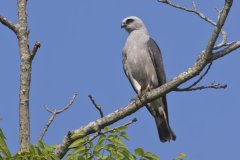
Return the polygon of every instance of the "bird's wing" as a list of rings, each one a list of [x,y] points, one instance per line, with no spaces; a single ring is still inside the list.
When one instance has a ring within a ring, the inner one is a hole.
[[[148,42],[148,48],[151,59],[157,75],[158,81],[158,86],[160,86],[165,83],[166,83],[166,77],[164,68],[163,63],[162,57],[160,49],[155,41],[151,38],[150,38]],[[161,97],[161,99],[164,105],[163,106],[166,113],[166,117],[168,121],[168,115],[167,102],[166,97],[165,95]]]
[[[166,95],[165,95],[158,99],[157,99],[154,101],[147,104],[147,108],[153,116],[155,119],[156,124],[158,129],[159,135],[161,141],[164,142],[171,140],[176,140],[176,136],[169,126],[168,111],[167,104]],[[155,41],[151,38],[150,38],[148,42],[148,48],[151,59],[157,75],[158,81],[158,86],[160,86],[165,83],[166,83],[166,77],[164,69],[162,57],[161,52],[158,46]]]
[[[166,83],[166,77],[164,69],[162,57],[161,52],[158,46],[155,41],[151,38],[150,38],[147,44],[148,46],[149,53],[151,58],[157,75],[159,86],[160,86],[165,83]]]
[[[130,75],[128,67],[126,63],[127,57],[126,52],[127,51],[123,50],[122,59],[123,67],[125,75],[126,75],[130,82],[132,87],[135,91],[136,92],[138,93],[139,92],[137,88],[134,84],[134,80],[135,81],[131,75]]]

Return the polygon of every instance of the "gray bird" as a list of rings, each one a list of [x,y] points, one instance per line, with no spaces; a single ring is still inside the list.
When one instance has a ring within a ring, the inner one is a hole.
[[[154,40],[150,37],[146,28],[143,22],[140,18],[134,16],[130,16],[123,19],[121,27],[126,29],[129,34],[124,46],[123,51],[123,58],[122,60],[125,73],[136,93],[140,96],[145,93],[145,92],[158,87],[165,83],[166,83],[166,78],[162,60],[161,52],[158,46]],[[177,139],[174,133],[171,129],[169,125],[167,104],[166,95],[161,97],[147,104],[147,108],[151,114],[154,118],[156,123],[159,135],[160,141],[164,142]]]

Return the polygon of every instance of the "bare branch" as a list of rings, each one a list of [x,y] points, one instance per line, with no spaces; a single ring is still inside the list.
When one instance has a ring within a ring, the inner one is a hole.
[[[16,34],[17,33],[17,29],[15,25],[10,21],[6,18],[2,16],[0,16],[0,22],[4,25],[10,29]]]
[[[194,1],[192,2],[193,8],[196,12],[197,8],[197,7]]]
[[[41,46],[41,45],[40,41],[37,41],[34,46],[31,52],[31,56],[33,60],[38,50]]]
[[[213,61],[222,57],[226,55],[239,48],[240,46],[240,41],[236,41],[238,42],[234,42],[230,43],[228,47],[220,51],[213,53],[212,52],[212,56],[209,57],[209,61]]]
[[[175,8],[183,10],[189,12],[191,12],[197,15],[201,18],[214,26],[216,25],[216,23],[202,13],[198,11],[195,3],[193,1],[193,9],[187,8],[173,3],[169,0],[158,0],[158,1],[169,5]]]
[[[53,112],[51,109],[50,110],[46,104],[44,107],[48,112],[52,114]]]
[[[210,62],[206,70],[203,74],[204,75],[201,75],[199,79],[194,82],[194,83],[187,87],[183,88],[176,88],[175,91],[185,91],[190,89],[195,86],[206,76],[212,65],[212,61],[211,64]]]
[[[205,89],[223,89],[227,88],[227,87],[226,83],[225,85],[222,85],[218,83],[213,82],[212,84],[204,86],[194,87],[179,89],[177,88],[175,91],[181,92],[186,91],[193,91]]]
[[[70,108],[70,107],[74,102],[77,96],[77,93],[75,92],[72,97],[70,101],[68,103],[63,109],[57,110],[58,109],[51,110],[46,106],[44,106],[47,111],[52,114],[49,119],[44,128],[43,129],[43,130],[40,136],[39,140],[42,140],[49,127],[52,123],[57,114],[59,114],[65,111]]]
[[[88,95],[88,96],[95,108],[99,111],[101,118],[105,116],[104,115],[100,105],[96,104],[96,103],[92,96],[90,95]]]
[[[205,15],[199,11],[198,12],[197,7],[195,3],[196,2],[192,2],[193,6],[193,9],[187,8],[173,3],[169,0],[158,0],[158,1],[169,5],[175,8],[176,8],[189,12],[193,13],[201,18],[210,24],[214,26],[218,25],[212,20]],[[222,38],[222,40],[218,45],[214,46],[214,49],[218,49],[227,45],[227,35],[225,31],[221,30]],[[217,10],[218,12],[218,20],[220,17],[221,11]]]
[[[211,37],[209,41],[204,55],[206,59],[210,56],[212,51],[214,48],[214,46],[219,35],[219,34],[221,31],[226,19],[232,5],[233,0],[225,0],[224,8],[223,9],[219,16],[218,20],[214,28],[214,30]]]

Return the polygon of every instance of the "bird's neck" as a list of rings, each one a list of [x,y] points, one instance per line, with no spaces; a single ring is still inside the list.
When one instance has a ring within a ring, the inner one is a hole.
[[[140,40],[147,41],[149,39],[149,35],[147,30],[143,28],[144,29],[140,28],[142,29],[133,30],[133,31],[129,33],[128,39]]]
[[[129,32],[129,36],[131,34],[144,34],[148,35],[148,32],[146,28],[145,27],[141,27],[143,28],[136,29]]]

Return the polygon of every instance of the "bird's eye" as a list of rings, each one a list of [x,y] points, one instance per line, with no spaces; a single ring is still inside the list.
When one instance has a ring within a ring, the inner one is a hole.
[[[126,24],[129,24],[133,22],[135,20],[133,19],[127,19],[126,22]]]

